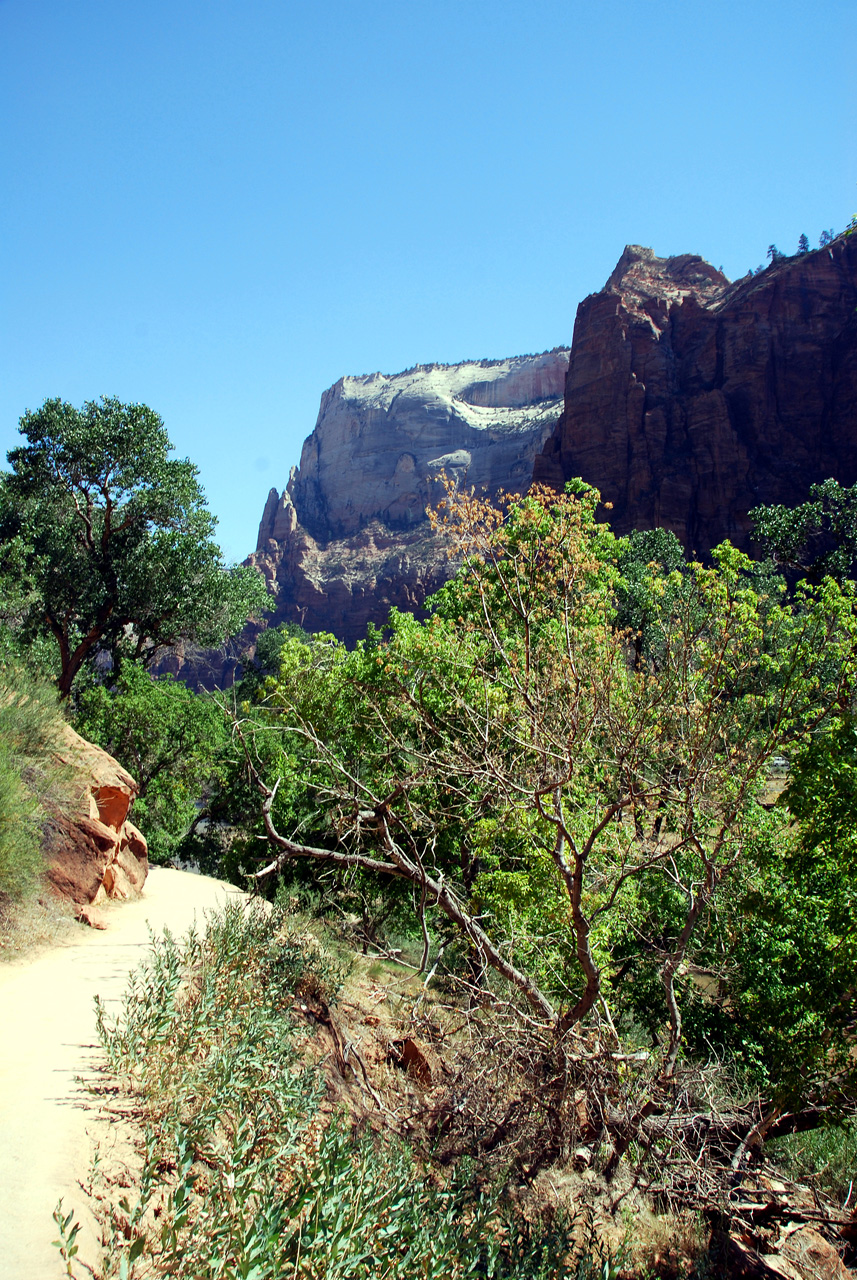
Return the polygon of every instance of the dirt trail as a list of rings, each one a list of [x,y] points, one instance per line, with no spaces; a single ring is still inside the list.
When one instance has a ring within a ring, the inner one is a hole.
[[[67,946],[0,968],[0,1275],[6,1280],[57,1280],[65,1273],[58,1251],[50,1243],[58,1235],[51,1215],[60,1196],[81,1222],[80,1258],[93,1264],[98,1252],[95,1227],[77,1180],[87,1180],[93,1133],[110,1134],[96,1103],[74,1080],[91,1070],[97,1055],[93,998],[97,993],[110,1008],[122,997],[128,974],[140,960],[149,941],[148,927],[180,934],[239,890],[218,881],[182,872],[152,868],[141,901],[112,905],[102,912],[107,926],[104,931],[88,930]],[[86,1267],[78,1267],[75,1274],[86,1275]]]

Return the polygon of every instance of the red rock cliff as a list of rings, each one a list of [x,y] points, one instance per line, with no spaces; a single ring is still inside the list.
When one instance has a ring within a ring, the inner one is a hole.
[[[689,255],[660,260],[649,249],[628,246],[604,289],[578,306],[562,417],[534,465],[534,479],[558,487],[577,475],[597,486],[613,508],[610,519],[617,531],[661,525],[673,529],[688,547],[702,554],[726,537],[746,545],[749,527],[747,511],[758,504],[802,502],[810,484],[831,476],[848,486],[857,480],[857,235],[837,238],[829,247],[776,263],[761,274],[732,283],[703,259]]]

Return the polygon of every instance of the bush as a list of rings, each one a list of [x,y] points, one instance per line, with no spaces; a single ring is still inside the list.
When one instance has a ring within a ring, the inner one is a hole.
[[[818,1190],[840,1204],[844,1203],[850,1192],[852,1207],[854,1200],[854,1183],[857,1179],[857,1127],[852,1123],[842,1127],[829,1127],[802,1134],[794,1134],[770,1143],[768,1149],[771,1158],[791,1177],[799,1181],[809,1182]]]
[[[32,893],[37,886],[41,865],[39,805],[24,783],[19,765],[5,743],[0,740],[0,897],[5,895],[13,899],[19,899]]]
[[[99,1011],[100,1036],[113,1070],[139,1093],[150,1122],[138,1201],[121,1200],[114,1213],[110,1266],[129,1277],[138,1258],[147,1276],[273,1279],[285,1275],[311,1280],[377,1280],[394,1275],[450,1280],[467,1276],[552,1280],[617,1275],[589,1222],[556,1216],[552,1222],[529,1222],[493,1188],[478,1185],[475,1169],[466,1163],[443,1180],[419,1165],[406,1145],[354,1138],[343,1118],[326,1119],[319,1109],[324,1077],[299,1065],[291,1012],[296,994],[329,1003],[343,977],[342,965],[318,940],[295,932],[282,909],[230,904],[200,933],[192,932],[182,941],[156,938],[148,960],[134,978],[114,1025]]]
[[[58,769],[51,759],[62,723],[57,707],[56,693],[48,683],[30,675],[20,666],[0,665],[0,895],[19,900],[34,893],[38,887],[42,869],[41,826],[44,816],[41,800],[56,782]]]
[[[169,675],[154,678],[134,663],[124,663],[120,677],[111,685],[91,682],[79,691],[76,726],[80,733],[111,753],[132,775],[140,788],[132,816],[148,840],[150,860],[156,864],[168,864],[178,851],[180,843],[198,816],[201,796],[218,771],[226,733],[222,714],[211,696],[197,694]]]

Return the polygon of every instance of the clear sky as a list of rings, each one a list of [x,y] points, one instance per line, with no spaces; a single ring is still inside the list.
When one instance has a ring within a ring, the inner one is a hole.
[[[315,419],[321,392],[344,373],[394,372],[414,364],[535,352],[570,342],[577,302],[604,284],[626,242],[648,244],[660,255],[698,251],[734,279],[762,261],[771,242],[792,253],[800,234],[842,229],[857,208],[857,3],[853,0],[528,0],[304,0],[0,0],[0,451],[14,446],[20,413],[55,395],[77,404],[105,393],[149,404],[162,414],[178,451],[198,463],[227,558],[241,559],[253,548],[266,491],[283,486]]]

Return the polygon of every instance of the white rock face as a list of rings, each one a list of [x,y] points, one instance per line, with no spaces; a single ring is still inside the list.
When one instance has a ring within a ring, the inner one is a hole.
[[[402,610],[419,610],[427,596],[440,587],[452,570],[443,542],[431,532],[425,508],[442,495],[439,481],[442,473],[492,496],[500,490],[523,493],[530,485],[534,460],[561,413],[570,351],[563,349],[540,355],[454,365],[421,366],[399,374],[343,378],[323,394],[316,427],[304,444],[299,469],[293,469],[285,491],[270,491],[261,521],[256,554],[250,559],[264,574],[276,601],[273,621],[297,622],[310,631],[329,630],[352,645],[365,633],[367,622],[383,623],[393,605]]]
[[[399,374],[344,377],[323,394],[316,427],[304,444],[299,469],[291,475],[286,494],[270,494],[260,528],[258,550],[265,548],[269,539],[281,542],[298,522],[317,541],[325,542],[355,534],[375,519],[391,530],[406,530],[423,521],[441,470],[488,493],[527,488],[531,478],[533,461],[562,409],[569,350],[557,350],[546,354],[447,366],[420,366]]]

